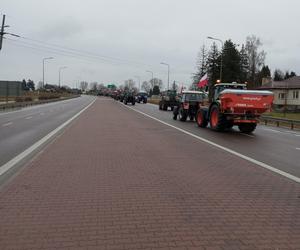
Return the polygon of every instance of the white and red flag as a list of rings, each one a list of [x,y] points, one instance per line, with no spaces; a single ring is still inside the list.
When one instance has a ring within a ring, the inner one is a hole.
[[[197,86],[200,88],[202,88],[208,85],[208,76],[206,73],[200,80]]]

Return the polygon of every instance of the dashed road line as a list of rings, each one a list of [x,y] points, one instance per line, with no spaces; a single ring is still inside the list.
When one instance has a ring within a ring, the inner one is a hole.
[[[298,183],[300,183],[300,178],[288,173],[278,169],[260,161],[254,159],[248,156],[244,155],[224,146],[222,146],[214,142],[199,136],[180,128],[170,124],[143,112],[123,104],[123,106],[136,112],[141,114],[146,117],[150,118],[165,125],[175,129],[194,138],[213,146],[229,153],[245,160],[259,166],[278,174],[285,177]]]
[[[268,131],[276,133],[286,134],[293,135],[299,137],[300,135],[300,134],[295,132],[281,131],[273,129],[263,128],[262,129],[262,130]]]
[[[28,120],[34,118],[31,116],[27,117],[24,119]]]
[[[12,122],[10,122],[3,124],[2,127],[7,127],[13,124]]]
[[[256,137],[253,135],[248,134],[244,133],[240,133],[238,134],[242,135],[249,137],[254,138]]]

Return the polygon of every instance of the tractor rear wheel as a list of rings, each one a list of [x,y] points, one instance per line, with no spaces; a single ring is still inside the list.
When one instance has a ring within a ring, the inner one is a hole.
[[[247,134],[251,133],[256,129],[256,125],[258,124],[255,123],[243,123],[238,126],[240,131],[243,133],[247,133]]]
[[[196,121],[198,125],[198,126],[203,128],[207,127],[208,123],[208,122],[206,118],[203,110],[199,109],[196,116]]]
[[[220,131],[220,132],[225,130],[227,126],[226,126],[227,124],[226,117],[221,113],[218,105],[213,105],[210,111],[210,126],[213,130]]]
[[[160,100],[159,105],[159,110],[162,110],[162,102]]]

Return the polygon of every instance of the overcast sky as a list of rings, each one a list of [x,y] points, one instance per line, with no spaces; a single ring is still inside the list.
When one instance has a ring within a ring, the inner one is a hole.
[[[1,0],[0,14],[7,14],[6,24],[11,26],[6,31],[20,35],[27,38],[50,43],[43,44],[29,40],[6,37],[19,41],[4,40],[3,48],[0,52],[0,80],[12,80],[33,79],[36,83],[42,80],[42,58],[53,56],[53,60],[47,61],[46,68],[45,82],[57,84],[59,67],[64,66],[69,67],[63,71],[63,83],[71,86],[80,80],[95,81],[102,83],[114,83],[121,84],[127,79],[140,76],[142,81],[151,79],[151,74],[145,70],[154,71],[154,77],[162,78],[163,82],[167,83],[167,67],[159,63],[165,62],[171,65],[170,81],[176,80],[181,83],[190,84],[191,80],[191,75],[195,70],[196,57],[200,47],[204,44],[209,47],[212,42],[206,36],[213,36],[223,40],[230,39],[237,44],[244,43],[247,36],[253,34],[259,37],[263,43],[263,49],[267,52],[266,63],[272,69],[293,70],[300,75],[300,42],[299,21],[300,0],[274,0],[270,1],[254,0],[141,0],[47,0]],[[49,44],[75,49],[71,54],[66,55],[61,48],[50,46]],[[77,50],[85,52],[85,57],[79,56]]]

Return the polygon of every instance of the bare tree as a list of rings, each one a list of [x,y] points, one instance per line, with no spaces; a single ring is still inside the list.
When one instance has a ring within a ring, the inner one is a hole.
[[[246,41],[245,50],[248,57],[249,67],[249,71],[248,69],[249,74],[249,78],[253,85],[254,88],[257,84],[256,80],[256,76],[259,72],[265,61],[266,53],[265,51],[259,51],[259,49],[262,45],[262,43],[259,38],[254,35],[246,37]]]
[[[206,48],[203,44],[198,53],[196,65],[197,72],[192,75],[193,84],[198,84],[201,78],[207,73],[208,69],[208,53]]]
[[[89,89],[93,91],[96,91],[97,89],[97,87],[98,83],[96,82],[91,82],[89,85]]]
[[[43,87],[43,82],[41,81],[39,81],[37,87],[37,89],[42,89]]]
[[[135,86],[135,84],[134,80],[130,79],[126,80],[124,84],[124,88],[128,90],[132,90]]]
[[[151,86],[149,82],[145,81],[142,83],[141,89],[142,89],[149,94],[151,89]]]
[[[155,88],[153,87],[155,86],[159,86],[159,89],[162,89],[163,85],[163,83],[161,79],[155,78],[153,79],[152,79],[149,81],[151,86],[151,89]]]
[[[83,81],[81,82],[80,83],[80,89],[83,91],[87,90],[88,86],[88,82]]]
[[[105,88],[104,84],[102,83],[101,83],[97,85],[97,90],[101,90]]]
[[[176,82],[175,80],[172,85],[172,90],[175,90],[177,92],[179,90],[179,86]]]

